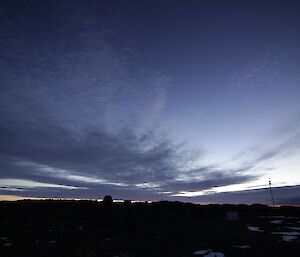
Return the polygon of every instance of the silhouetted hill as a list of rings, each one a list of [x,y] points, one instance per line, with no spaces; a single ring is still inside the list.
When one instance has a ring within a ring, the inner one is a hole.
[[[165,201],[149,203],[119,203],[105,204],[95,201],[57,201],[53,200],[33,201],[27,200],[14,202],[0,202],[0,256],[6,257],[65,256],[137,257],[164,256],[180,257],[197,256],[193,253],[202,249],[211,249],[231,257],[239,256],[266,256],[271,257],[296,256],[295,254],[300,252],[299,232],[300,222],[300,207],[285,207],[273,208],[263,205],[198,205],[187,203]],[[229,221],[225,218],[228,211],[238,213],[239,221]]]

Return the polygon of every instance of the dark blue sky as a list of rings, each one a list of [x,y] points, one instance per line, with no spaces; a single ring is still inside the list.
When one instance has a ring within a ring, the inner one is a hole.
[[[48,197],[101,198],[106,194],[111,194],[116,198],[144,200],[162,199],[201,202],[255,202],[270,203],[269,194],[264,190],[270,177],[275,187],[275,196],[281,204],[300,204],[295,194],[299,193],[300,175],[300,30],[300,5],[295,1],[23,1],[2,1],[0,5],[0,181],[1,200],[13,197]]]

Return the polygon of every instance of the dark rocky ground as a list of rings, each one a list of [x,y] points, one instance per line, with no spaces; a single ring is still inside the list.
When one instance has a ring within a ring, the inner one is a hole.
[[[208,205],[204,206],[174,202],[140,203],[116,203],[109,205],[92,201],[50,201],[34,201],[0,202],[0,256],[32,257],[41,256],[91,257],[95,256],[108,257],[148,257],[153,256],[192,257],[197,250],[210,248],[215,251],[224,253],[226,257],[260,256],[277,257],[300,256],[300,236],[294,236],[292,241],[284,241],[281,234],[272,234],[272,232],[299,232],[300,222],[300,208],[290,207],[271,208],[263,205]],[[237,221],[227,221],[225,217],[228,210],[236,210],[241,218]],[[254,232],[247,229],[249,225],[258,227],[265,232]],[[250,245],[249,249],[241,249],[233,245]]]

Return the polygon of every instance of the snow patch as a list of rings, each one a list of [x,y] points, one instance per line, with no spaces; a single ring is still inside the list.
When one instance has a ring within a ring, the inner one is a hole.
[[[211,250],[212,249],[209,249],[205,250],[199,250],[194,252],[194,255],[204,255],[210,252]]]
[[[3,242],[4,246],[8,247],[12,246],[12,242],[7,238],[9,237],[2,236],[1,235],[0,240]]]
[[[233,247],[241,249],[249,249],[252,247],[249,245],[233,245]]]
[[[273,220],[269,222],[272,224],[280,224],[284,221],[282,220]]]
[[[300,231],[300,227],[291,227],[287,226],[289,227],[285,227],[291,230],[293,230]]]
[[[221,252],[213,252],[212,249],[209,249],[205,250],[199,250],[194,252],[194,255],[206,257],[225,257],[225,255]]]
[[[259,227],[247,225],[249,231],[256,232],[264,232],[264,230],[261,230]]]
[[[290,231],[292,232],[272,232],[272,234],[275,234],[289,236],[296,236],[300,235],[300,232],[294,231]]]
[[[282,238],[283,241],[287,241],[287,242],[295,240],[299,239],[298,238],[297,236],[283,235]]]

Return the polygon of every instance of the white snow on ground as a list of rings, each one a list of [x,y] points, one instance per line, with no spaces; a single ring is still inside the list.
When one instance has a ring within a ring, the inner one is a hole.
[[[300,232],[295,231],[291,231],[289,232],[272,232],[272,234],[284,235],[289,236],[296,236],[300,235]]]
[[[0,239],[4,244],[4,246],[8,247],[12,246],[12,242],[7,238],[9,237],[1,236]]]
[[[300,227],[291,227],[287,226],[289,227],[285,227],[291,230],[293,230],[300,231]]]
[[[211,252],[213,253],[215,257],[225,257],[225,255],[221,252]],[[206,257],[207,257],[207,256],[206,255]]]
[[[194,255],[204,255],[210,252],[211,250],[212,249],[209,249],[205,250],[199,250],[194,252]]]
[[[219,252],[211,252],[208,254],[204,255],[204,257],[225,257],[225,255],[223,253]]]
[[[249,249],[252,247],[249,245],[233,245],[233,247],[243,249]]]
[[[285,226],[285,228],[292,230],[295,230],[293,231],[289,231],[275,232],[271,232],[272,234],[281,235],[281,237],[282,241],[291,242],[289,241],[297,240],[300,235],[300,228],[298,227],[289,226]],[[295,231],[296,230],[298,231]]]
[[[195,255],[206,257],[225,257],[225,255],[221,252],[214,252],[210,249],[206,249],[208,250],[199,250],[194,252],[194,256]]]
[[[258,218],[265,219],[298,219],[298,217],[288,216],[289,217],[283,216],[258,216]]]
[[[283,235],[282,238],[283,241],[287,241],[287,242],[295,240],[299,239],[298,238],[297,236]]]
[[[270,222],[270,223],[275,224],[280,224],[284,221],[282,220],[273,220],[271,221]]]
[[[247,225],[248,229],[249,230],[253,232],[264,232],[264,230],[262,230],[258,227]]]
[[[210,252],[212,253],[209,253],[203,256],[206,257],[215,257],[216,256],[214,252]]]
[[[274,234],[281,235],[281,239],[284,241],[290,242],[291,241],[296,240],[298,239],[297,235],[298,237],[300,234],[300,232],[295,231],[292,231],[288,232],[272,232],[272,234]]]

